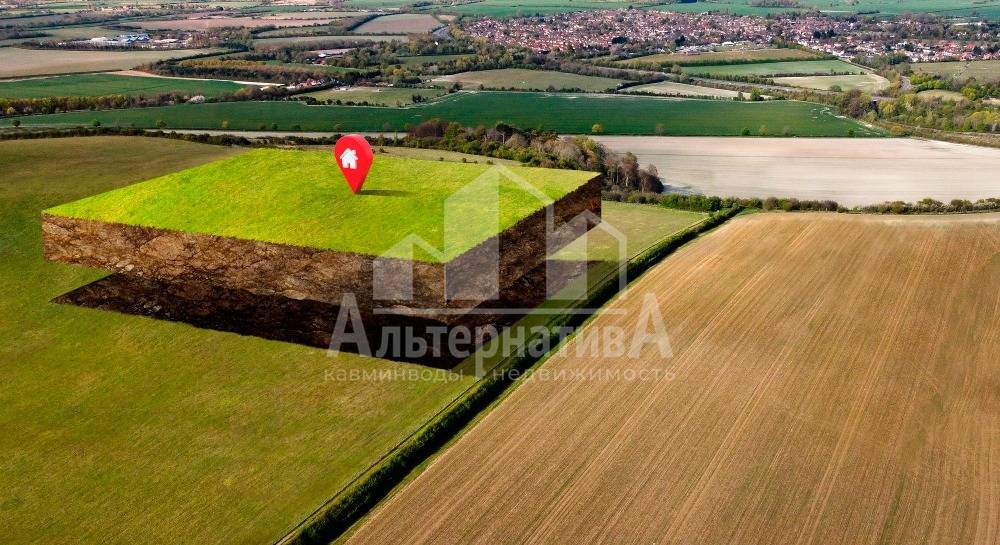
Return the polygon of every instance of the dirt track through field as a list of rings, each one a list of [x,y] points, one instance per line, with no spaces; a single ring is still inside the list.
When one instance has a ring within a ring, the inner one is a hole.
[[[645,275],[612,308],[628,308],[628,314],[605,314],[543,366],[550,379],[528,380],[398,494],[377,510],[349,543],[455,543],[912,544],[994,544],[1000,541],[1000,246],[1000,215],[894,218],[869,216],[763,214],[737,219],[687,247]],[[642,301],[654,293],[669,333],[673,357],[661,357],[648,345],[639,358],[576,356],[582,339],[606,326],[638,327]],[[590,372],[612,372],[597,381]],[[590,379],[571,378],[580,371]]]

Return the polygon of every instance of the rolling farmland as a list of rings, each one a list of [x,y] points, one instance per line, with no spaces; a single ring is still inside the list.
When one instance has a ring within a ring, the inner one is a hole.
[[[260,49],[278,46],[301,45],[314,45],[318,47],[330,44],[347,44],[377,42],[398,41],[405,42],[409,39],[404,35],[364,35],[351,34],[343,35],[293,36],[255,39],[253,43],[255,49]]]
[[[816,54],[802,49],[780,48],[766,48],[764,49],[740,49],[713,51],[695,54],[671,53],[662,53],[637,57],[619,61],[615,63],[623,66],[636,65],[648,65],[671,66],[675,64],[680,65],[722,63],[728,62],[743,63],[806,60],[817,58]]]
[[[353,87],[345,90],[335,89],[329,89],[307,93],[303,95],[322,101],[326,100],[359,103],[366,102],[373,105],[390,106],[397,106],[413,104],[413,96],[420,96],[427,100],[439,97],[445,93],[445,89],[371,87]]]
[[[666,81],[624,88],[621,92],[628,93],[648,93],[669,96],[701,96],[714,98],[731,99],[737,97],[740,93],[737,91]]]
[[[127,51],[88,51],[66,50],[42,50],[5,47],[0,49],[0,78],[9,78],[21,76],[42,75],[102,71],[126,69],[158,60],[193,56],[222,50],[202,49],[151,50]]]
[[[582,75],[555,71],[510,68],[502,69],[466,72],[434,78],[433,83],[449,85],[455,82],[461,83],[465,88],[510,89],[530,90],[563,89],[581,90],[588,92],[600,92],[614,89],[625,80],[602,77]]]
[[[1000,81],[1000,60],[983,60],[985,61],[917,63],[913,65],[913,70],[939,76],[946,79],[953,78],[963,81],[969,78],[974,78],[982,82],[991,81]]]
[[[50,263],[42,259],[39,210],[159,175],[240,153],[240,149],[155,138],[93,137],[0,142],[0,281],[0,316],[16,316],[18,320],[0,320],[0,358],[4,363],[4,379],[0,384],[0,420],[6,423],[0,440],[0,499],[4,543],[66,542],[67,535],[86,543],[153,542],[160,544],[271,543],[473,382],[472,375],[454,375],[448,380],[340,380],[327,377],[330,370],[391,372],[425,368],[343,353],[331,357],[325,350],[202,329],[178,323],[53,303],[51,299],[104,276],[105,272]],[[699,214],[611,204],[604,218],[639,242],[701,219]],[[430,153],[453,160],[486,158],[426,150],[402,149],[399,154]]]
[[[830,90],[835,87],[839,87],[843,91],[848,91],[856,89],[871,94],[879,92],[889,87],[890,83],[886,78],[876,74],[858,74],[854,75],[823,76],[814,76],[778,77],[774,79],[775,84],[822,90]]]
[[[864,70],[858,67],[839,60],[817,60],[807,61],[767,62],[744,64],[732,64],[693,66],[684,67],[684,71],[696,75],[736,76],[761,76],[766,77],[793,74],[809,74],[820,75],[832,73],[841,73],[864,74]]]
[[[883,136],[880,130],[867,128],[852,120],[837,116],[830,106],[796,101],[771,101],[760,103],[630,96],[513,92],[462,92],[425,104],[403,108],[344,106],[312,106],[290,101],[187,104],[165,107],[27,116],[19,118],[24,126],[41,125],[82,125],[97,120],[107,126],[119,125],[152,128],[161,120],[167,128],[219,129],[223,121],[229,121],[231,130],[256,130],[276,124],[276,130],[331,131],[365,131],[398,130],[434,118],[441,118],[473,126],[480,124],[491,125],[500,120],[522,127],[541,127],[566,133],[590,134],[593,123],[601,123],[606,134],[655,134],[659,127],[665,135],[739,135],[744,127],[754,130],[765,124],[780,134],[786,126],[791,134],[802,136],[846,136],[853,130],[857,136]],[[9,126],[12,118],[0,119],[0,126]]]
[[[101,96],[114,94],[151,96],[156,94],[173,92],[186,95],[202,95],[210,97],[225,92],[236,92],[246,86],[230,81],[182,79],[177,78],[133,76],[101,73],[26,79],[6,82],[0,80],[0,98],[31,98],[77,96]]]
[[[398,14],[384,15],[370,20],[353,29],[352,32],[359,33],[383,34],[400,33],[424,33],[429,32],[443,25],[434,16],[426,14],[419,14],[406,13]]]
[[[398,369],[401,364],[343,353],[331,359],[324,350],[191,327],[183,324],[51,303],[53,298],[104,276],[106,272],[48,263],[41,258],[40,209],[237,153],[239,149],[152,138],[95,137],[0,142],[0,197],[4,212],[0,217],[0,316],[17,316],[17,320],[0,320],[0,360],[5,362],[0,392],[0,420],[15,423],[0,434],[0,460],[0,479],[4,542],[60,542],[70,536],[92,543],[139,541],[166,544],[271,542],[449,400],[468,382],[327,381],[323,373],[332,368]],[[65,510],[73,516],[52,516]]]
[[[529,379],[364,522],[349,544],[577,543],[880,544],[992,544],[1000,540],[1000,424],[996,388],[1000,374],[1000,215],[895,217],[801,214],[761,214],[737,219],[684,248],[639,279],[612,307],[625,313],[601,315],[542,366],[550,378]],[[636,356],[574,356],[589,334],[605,327],[639,328],[640,307],[652,295],[666,322],[673,356],[663,357],[649,344]]]

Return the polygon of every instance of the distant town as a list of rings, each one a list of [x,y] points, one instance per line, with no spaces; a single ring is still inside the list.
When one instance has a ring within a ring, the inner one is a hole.
[[[903,55],[910,63],[940,60],[987,60],[1000,58],[1000,39],[996,30],[984,22],[948,23],[926,16],[888,20],[865,19],[861,17],[837,18],[817,16],[759,17],[711,13],[689,14],[633,9],[583,11],[557,15],[503,19],[483,18],[466,24],[465,29],[471,36],[510,46],[522,46],[538,52],[561,52],[594,49],[625,49],[634,44],[674,44],[679,52],[698,52],[701,46],[734,42],[768,44],[778,40],[799,45],[847,59],[860,56]]]

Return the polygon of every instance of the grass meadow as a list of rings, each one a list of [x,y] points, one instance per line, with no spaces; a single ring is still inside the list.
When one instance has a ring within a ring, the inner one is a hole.
[[[104,276],[105,272],[44,261],[41,256],[40,210],[190,166],[240,153],[237,149],[150,138],[95,137],[0,142],[0,288],[0,423],[0,491],[4,543],[77,542],[134,542],[174,544],[271,543],[466,387],[467,377],[450,381],[333,381],[323,378],[331,370],[394,370],[413,366],[341,353],[331,358],[323,350],[200,329],[181,324],[55,304],[53,298]]]
[[[1000,60],[984,60],[982,61],[963,61],[949,62],[917,63],[912,65],[914,70],[948,79],[952,78],[963,81],[969,78],[974,78],[981,82],[994,81],[1000,81]]]
[[[0,98],[31,98],[75,96],[136,95],[152,96],[161,93],[168,93],[172,92],[190,96],[199,95],[210,97],[226,92],[235,92],[246,86],[230,81],[131,76],[102,73],[81,74],[10,81],[0,81]]]
[[[773,62],[766,62],[747,64],[732,64],[693,66],[685,67],[684,71],[694,75],[707,76],[758,76],[767,77],[791,74],[805,74],[820,75],[834,73],[841,73],[864,74],[864,70],[858,67],[839,60],[803,60],[801,61]]]
[[[830,90],[834,87],[839,87],[842,91],[859,90],[871,94],[879,92],[889,87],[890,83],[887,79],[877,74],[856,74],[852,75],[824,76],[822,75],[812,76],[779,77],[773,79],[776,84],[820,90]]]
[[[723,50],[694,54],[672,53],[663,53],[643,56],[617,61],[616,64],[624,66],[643,66],[656,65],[669,67],[675,64],[682,66],[692,64],[727,63],[725,62],[742,63],[788,61],[815,59],[817,55],[811,52],[799,49],[785,48],[766,48],[764,49],[745,49]]]
[[[439,88],[369,87],[352,87],[345,90],[335,89],[328,89],[307,93],[303,95],[323,101],[327,100],[359,103],[366,102],[371,105],[390,106],[402,106],[412,104],[414,96],[420,96],[427,100],[439,97],[445,94],[446,90]]]
[[[290,101],[193,104],[162,107],[26,116],[18,118],[24,126],[45,125],[61,126],[90,125],[95,120],[106,126],[131,126],[153,128],[162,124],[165,128],[219,129],[226,120],[231,130],[376,131],[400,130],[429,119],[440,118],[468,125],[491,125],[500,121],[527,128],[539,127],[564,133],[589,134],[597,123],[605,134],[731,136],[766,125],[774,135],[786,133],[801,136],[846,136],[851,132],[858,136],[883,136],[883,131],[868,128],[854,121],[840,116],[829,106],[799,101],[769,101],[761,103],[631,96],[512,92],[462,92],[425,104],[404,108],[341,106],[312,106]],[[0,126],[10,126],[12,118],[0,120]]]

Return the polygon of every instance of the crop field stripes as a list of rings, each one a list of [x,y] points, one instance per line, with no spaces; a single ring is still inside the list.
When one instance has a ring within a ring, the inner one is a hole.
[[[994,386],[1000,337],[1000,215],[890,219],[871,216],[764,214],[738,219],[685,248],[644,276],[616,303],[633,309],[648,290],[658,291],[671,336],[674,358],[573,357],[579,335],[546,363],[546,370],[669,369],[677,378],[658,382],[535,381],[520,387],[362,525],[349,543],[391,543],[406,536],[407,542],[608,543],[994,543],[997,538],[1000,483],[995,462],[999,447]],[[587,327],[637,327],[635,315],[598,317]],[[509,525],[530,506],[537,515]]]

